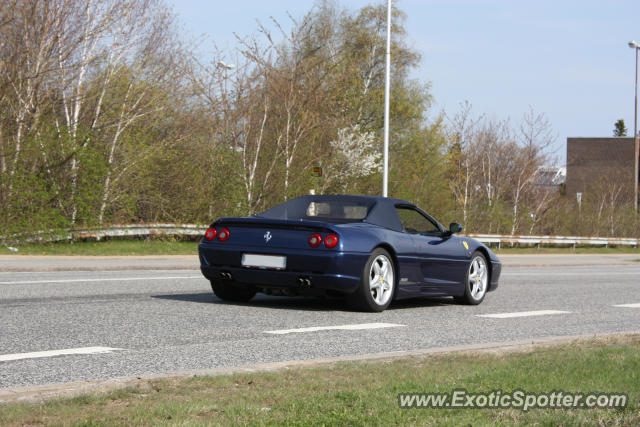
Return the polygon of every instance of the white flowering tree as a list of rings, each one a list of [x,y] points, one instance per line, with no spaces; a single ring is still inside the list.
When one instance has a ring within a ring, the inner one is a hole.
[[[381,154],[376,150],[374,132],[361,131],[359,124],[340,129],[335,140],[330,141],[332,152],[325,182],[325,187],[336,184],[342,186],[344,192],[346,192],[352,180],[374,174],[381,171]]]

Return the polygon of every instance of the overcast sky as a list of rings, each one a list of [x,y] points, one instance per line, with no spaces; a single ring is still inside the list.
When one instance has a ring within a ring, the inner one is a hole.
[[[407,14],[406,25],[409,43],[422,54],[422,62],[414,77],[431,82],[435,103],[432,112],[433,117],[442,109],[453,116],[462,102],[468,99],[476,113],[499,119],[508,117],[516,123],[530,107],[546,115],[558,135],[555,147],[560,163],[565,162],[566,138],[572,136],[612,136],[615,121],[623,118],[629,130],[629,135],[633,135],[635,59],[634,51],[627,46],[629,40],[640,40],[640,0],[398,0],[393,3]],[[287,12],[298,18],[313,7],[314,0],[173,0],[174,11],[181,17],[183,29],[194,37],[205,35],[224,49],[235,46],[233,32],[246,36],[256,32],[256,19],[267,24],[271,15],[282,23],[288,23]],[[353,9],[381,1],[343,0],[338,3]]]

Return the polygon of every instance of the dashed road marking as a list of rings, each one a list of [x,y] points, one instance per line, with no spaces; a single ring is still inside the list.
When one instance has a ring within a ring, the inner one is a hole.
[[[98,278],[76,279],[52,280],[17,281],[4,281],[0,282],[0,285],[34,284],[57,283],[70,283],[93,282],[118,281],[137,281],[160,280],[194,279],[201,279],[204,277],[200,275],[201,276],[177,276],[143,277],[107,278]]]
[[[78,348],[54,350],[46,351],[23,353],[0,355],[0,362],[12,361],[25,359],[40,358],[52,357],[64,355],[84,355],[91,354],[110,353],[114,351],[123,350],[119,348],[101,347],[85,347],[83,348]]]
[[[0,271],[0,275],[23,275],[46,274],[83,274],[110,273],[132,273],[133,271],[137,271],[147,273],[168,273],[173,274],[184,273],[184,274],[201,271],[199,269],[177,268],[171,269],[136,269],[92,270],[83,270],[79,269],[67,270],[38,270],[28,271],[24,270],[16,271]]]
[[[502,319],[505,318],[514,318],[521,317],[540,316],[548,315],[565,314],[572,313],[568,311],[552,310],[539,310],[537,311],[525,311],[521,312],[501,313],[490,314],[476,315],[477,317],[498,318]]]
[[[614,307],[618,307],[635,308],[640,308],[640,303],[631,303],[627,304],[621,304],[613,305]]]
[[[637,270],[624,272],[609,272],[591,271],[579,270],[581,271],[569,272],[554,272],[552,277],[563,276],[583,276],[587,277],[598,276],[620,276],[637,275],[639,274]],[[530,276],[534,274],[531,272],[505,272],[501,273],[501,277],[510,276]]]
[[[315,327],[311,327],[292,329],[284,329],[280,330],[264,331],[265,333],[274,334],[280,334],[299,333],[320,331],[331,330],[360,330],[373,329],[397,327],[402,327],[406,325],[387,323],[366,323],[364,324],[353,324],[330,326]]]

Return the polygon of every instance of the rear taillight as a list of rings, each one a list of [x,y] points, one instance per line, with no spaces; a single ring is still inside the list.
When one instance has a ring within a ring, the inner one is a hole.
[[[215,228],[211,227],[206,230],[205,235],[204,234],[205,239],[210,241],[215,239],[217,234],[217,232]]]
[[[322,236],[316,232],[309,237],[308,242],[311,247],[315,248],[321,245],[322,241]]]
[[[230,236],[230,233],[228,228],[222,228],[218,233],[218,240],[224,242],[228,240]]]
[[[339,240],[337,235],[333,234],[330,234],[325,237],[324,241],[324,245],[328,248],[333,248],[337,245]]]

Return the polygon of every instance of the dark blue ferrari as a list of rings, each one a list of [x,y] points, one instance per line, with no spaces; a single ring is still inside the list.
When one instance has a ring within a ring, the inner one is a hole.
[[[385,310],[392,300],[420,296],[452,296],[462,304],[480,304],[487,292],[497,288],[502,264],[490,249],[474,239],[453,235],[463,230],[460,224],[453,222],[447,230],[430,215],[407,201],[383,197],[336,195],[309,195],[293,199],[252,217],[218,219],[207,230],[199,246],[201,269],[205,277],[209,279],[215,296],[228,301],[248,301],[258,292],[274,295],[319,295],[345,297],[358,309],[377,312]]]

